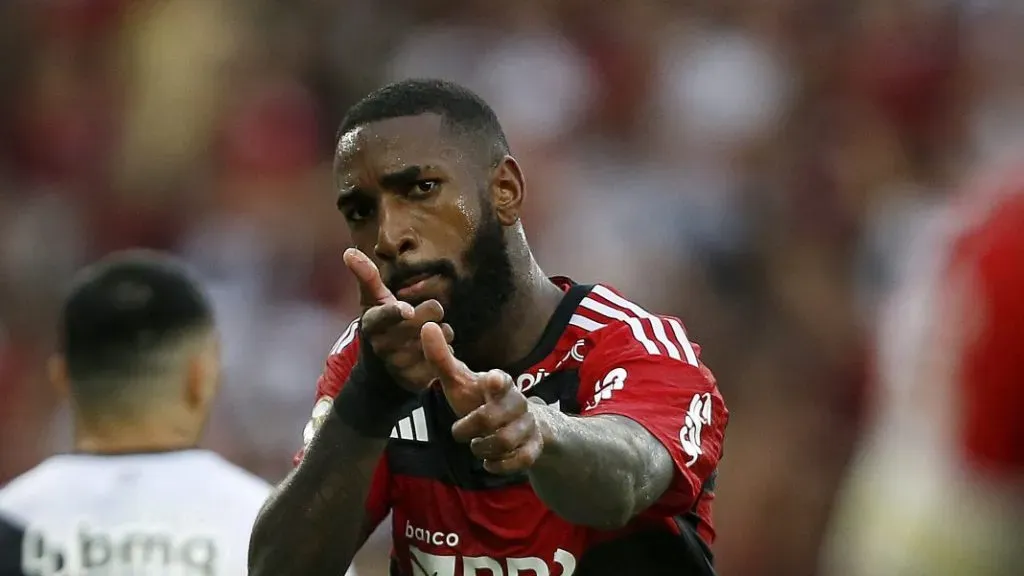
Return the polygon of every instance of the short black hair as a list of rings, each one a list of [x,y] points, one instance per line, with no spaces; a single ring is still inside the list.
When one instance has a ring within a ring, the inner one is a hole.
[[[111,254],[79,272],[63,305],[60,322],[60,347],[65,359],[73,394],[80,400],[102,402],[106,396],[127,392],[118,388],[125,381],[155,376],[166,348],[196,330],[213,326],[214,318],[212,307],[197,283],[177,260],[165,254],[142,250],[130,250]]]
[[[432,113],[441,115],[445,128],[456,134],[473,138],[475,144],[488,153],[490,160],[495,162],[510,152],[506,136],[494,111],[480,96],[467,88],[452,82],[438,79],[406,79],[389,84],[370,93],[348,109],[342,121],[337,134],[336,140],[355,128],[388,119]]]

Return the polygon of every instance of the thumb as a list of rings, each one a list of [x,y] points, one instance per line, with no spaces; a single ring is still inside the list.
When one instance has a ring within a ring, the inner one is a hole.
[[[480,376],[479,383],[482,394],[487,402],[496,401],[504,397],[514,386],[512,378],[506,373],[497,369],[493,369]]]
[[[442,385],[446,387],[456,384],[466,383],[472,381],[476,375],[462,362],[454,356],[446,338],[443,329],[436,322],[426,322],[421,329],[421,342],[425,359],[436,368]]]

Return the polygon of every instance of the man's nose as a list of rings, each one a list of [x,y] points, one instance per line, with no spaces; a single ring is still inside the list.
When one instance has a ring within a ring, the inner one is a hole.
[[[378,211],[378,219],[379,225],[377,241],[374,247],[375,254],[381,261],[393,261],[418,247],[417,234],[405,209],[400,205],[400,201],[385,196],[381,201]]]

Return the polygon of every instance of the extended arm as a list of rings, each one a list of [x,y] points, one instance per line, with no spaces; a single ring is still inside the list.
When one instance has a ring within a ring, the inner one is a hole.
[[[376,357],[365,352],[352,370],[298,466],[268,500],[256,521],[250,540],[249,573],[254,576],[321,575],[337,576],[345,573],[357,551],[382,515],[367,519],[366,506],[391,427],[397,421],[403,406],[412,396],[392,381]]]
[[[435,299],[415,306],[397,300],[384,285],[375,263],[355,248],[345,252],[345,263],[358,279],[362,300],[371,304],[358,323],[354,322],[334,346],[338,352],[328,359],[328,376],[351,368],[331,410],[310,444],[302,462],[274,493],[258,517],[250,539],[249,572],[251,576],[340,576],[348,569],[355,554],[374,526],[366,521],[366,501],[390,431],[415,395],[407,390],[423,390],[434,378],[433,368],[425,362],[418,336],[424,322],[440,322],[445,311]],[[439,327],[443,347],[451,342],[453,335],[450,326]],[[331,358],[346,358],[338,368],[331,371]]]
[[[482,460],[484,469],[495,474],[527,473],[535,492],[551,509],[570,522],[606,529],[621,527],[646,510],[665,518],[690,511],[718,464],[728,415],[710,371],[702,366],[671,358],[655,357],[644,349],[612,341],[608,349],[590,352],[599,359],[582,365],[580,382],[596,382],[593,388],[581,385],[578,400],[584,407],[580,417],[569,416],[546,406],[529,402],[507,373],[497,370],[477,374],[455,358],[436,327],[426,325],[421,335],[427,359],[437,367],[442,388],[450,404],[461,417],[451,428],[454,440],[468,443],[473,454]],[[473,394],[483,399],[482,405],[468,410],[456,408],[467,404],[459,401]]]
[[[675,471],[674,463],[667,449],[642,426],[627,418],[619,416],[603,416],[587,418],[572,417],[535,403],[530,407],[535,413],[543,440],[543,451],[529,472],[529,478],[536,493],[548,507],[572,523],[606,529],[621,527],[660,498],[671,484]]]
[[[344,574],[367,533],[365,505],[374,472],[387,440],[367,436],[356,431],[344,423],[335,410],[327,416],[317,435],[309,447],[302,462],[277,489],[265,505],[255,524],[250,541],[249,572],[252,576],[282,576],[290,574],[336,576]]]

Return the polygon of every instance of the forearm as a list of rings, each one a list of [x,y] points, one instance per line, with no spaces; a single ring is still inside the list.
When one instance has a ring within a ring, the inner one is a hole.
[[[347,382],[335,399],[333,407],[308,447],[301,463],[273,494],[258,517],[250,539],[249,572],[251,576],[337,576],[346,572],[358,548],[369,531],[364,520],[367,499],[376,469],[385,448],[389,432],[411,395],[392,381],[375,357],[364,355],[352,371]]]
[[[577,524],[607,529],[623,526],[633,517],[651,505],[667,490],[674,476],[674,464],[666,448],[640,425],[624,417],[600,416],[587,418],[571,417],[537,405],[537,415],[544,442],[543,452],[528,474],[535,492],[546,505],[566,520]]]
[[[308,448],[302,462],[276,490],[262,510],[254,526],[250,541],[249,572],[252,576],[284,576],[290,574],[336,576],[345,573],[364,537],[365,504],[375,469],[386,444],[386,440],[362,435],[343,423],[336,412],[332,412],[325,420],[316,437]]]

